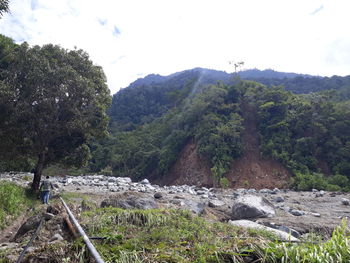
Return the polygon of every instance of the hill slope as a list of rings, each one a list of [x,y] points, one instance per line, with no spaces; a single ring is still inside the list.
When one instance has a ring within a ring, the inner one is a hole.
[[[312,188],[316,184],[337,189],[349,186],[350,168],[350,119],[350,88],[345,85],[347,77],[339,82],[337,88],[307,95],[296,95],[280,87],[265,86],[256,82],[228,78],[227,83],[214,78],[227,73],[199,69],[195,69],[168,76],[159,83],[138,81],[141,86],[134,84],[114,95],[112,107],[110,113],[112,121],[111,127],[112,135],[109,139],[93,145],[93,159],[90,166],[92,170],[97,172],[102,170],[121,176],[128,176],[138,179],[147,177],[162,184],[183,183],[202,185],[230,185],[236,187],[249,184],[258,187],[272,187],[272,183],[285,182],[294,174],[293,185],[301,189]],[[317,82],[322,82],[321,89],[328,87],[329,78],[311,78],[306,76],[279,80],[290,81],[298,79],[313,79]],[[336,173],[338,177],[324,178],[319,171],[328,171],[329,176]],[[160,76],[150,78],[158,82]]]

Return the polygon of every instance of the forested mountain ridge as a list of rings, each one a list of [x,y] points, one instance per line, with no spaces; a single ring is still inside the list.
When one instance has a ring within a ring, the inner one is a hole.
[[[297,94],[305,94],[327,90],[341,90],[348,97],[348,88],[350,85],[350,76],[342,77],[336,76],[330,77],[321,77],[302,74],[278,72],[273,70],[265,70],[261,71],[256,69],[241,71],[234,76],[223,71],[200,68],[193,69],[175,73],[168,76],[163,76],[152,74],[139,79],[132,83],[127,87],[114,94],[110,111],[110,116],[113,120],[113,124],[119,123],[129,123],[138,124],[147,122],[155,118],[160,116],[184,98],[188,96],[190,92],[194,93],[196,88],[205,85],[221,83],[227,84],[235,78],[239,77],[246,80],[253,80],[269,87],[276,86],[284,86],[286,90],[290,91]],[[131,127],[123,127],[127,129]]]
[[[349,187],[350,127],[349,86],[347,86],[347,77],[320,78],[300,77],[279,80],[286,82],[300,78],[307,84],[309,79],[322,83],[320,93],[294,94],[282,87],[268,86],[252,81],[243,80],[236,76],[228,76],[226,80],[215,79],[212,70],[195,69],[173,75],[160,83],[153,82],[139,86],[134,84],[114,95],[110,112],[112,137],[100,143],[93,145],[93,157],[90,167],[93,171],[102,171],[138,179],[146,177],[160,183],[186,183],[191,184],[265,187],[269,180],[275,182],[282,181],[300,189],[309,189],[317,186],[338,189]],[[249,125],[256,125],[256,142],[255,157],[247,156],[247,134],[251,129]],[[265,184],[257,185],[248,178],[259,177],[253,175],[270,175]],[[250,108],[254,114],[254,123],[247,124],[244,106]],[[240,174],[238,166],[240,162],[247,169]],[[328,86],[329,80],[341,79]],[[308,91],[318,89],[312,86]]]

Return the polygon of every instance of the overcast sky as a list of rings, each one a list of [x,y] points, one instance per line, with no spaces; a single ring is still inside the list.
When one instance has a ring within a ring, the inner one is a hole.
[[[14,0],[10,0],[11,13],[4,15],[0,22],[0,33],[13,38],[18,43],[25,41],[32,45],[49,43],[58,44],[65,48],[72,49],[76,46],[87,51],[94,62],[102,66],[106,74],[112,94],[137,79],[151,73],[166,75],[179,71],[196,67],[203,67],[231,72],[234,70],[228,61],[245,61],[244,68],[254,68],[321,75],[350,75],[350,0],[189,0]]]

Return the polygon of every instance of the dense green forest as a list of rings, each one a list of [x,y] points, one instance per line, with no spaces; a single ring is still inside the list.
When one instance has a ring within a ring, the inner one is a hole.
[[[263,156],[270,157],[283,163],[294,175],[293,186],[302,189],[310,189],[314,187],[337,190],[349,188],[350,171],[350,85],[347,85],[347,77],[319,78],[311,78],[307,76],[298,76],[294,78],[279,78],[280,82],[286,83],[290,81],[301,82],[300,89],[293,93],[282,86],[264,85],[254,81],[243,80],[237,75],[223,81],[214,80],[209,77],[205,83],[200,70],[194,69],[158,82],[143,83],[139,80],[140,86],[132,85],[114,95],[110,112],[111,120],[111,136],[103,141],[93,144],[93,158],[90,164],[92,170],[132,177],[138,179],[152,175],[165,176],[177,159],[182,149],[189,141],[194,140],[197,145],[197,152],[208,161],[213,176],[219,182],[229,169],[232,161],[242,155],[243,144],[242,137],[244,131],[242,113],[242,103],[249,103],[256,110],[260,143],[260,151]]]

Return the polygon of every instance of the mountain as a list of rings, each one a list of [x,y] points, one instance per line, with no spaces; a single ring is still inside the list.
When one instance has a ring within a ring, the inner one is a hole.
[[[199,84],[214,84],[218,81],[221,81],[225,83],[229,82],[233,78],[233,74],[222,71],[210,69],[202,68],[196,68],[179,72],[167,76],[163,76],[156,74],[150,74],[143,78],[138,79],[129,85],[129,87],[133,87],[149,85],[156,85],[178,77],[179,75],[191,73],[196,74],[200,74],[202,77]],[[319,78],[311,75],[304,74],[290,73],[280,72],[269,69],[265,70],[249,69],[238,72],[238,75],[243,79],[253,80],[258,79],[291,79],[296,77],[311,78]]]
[[[271,69],[264,70],[252,69],[242,71],[238,72],[238,73],[242,79],[248,79],[252,80],[253,79],[291,79],[296,77],[311,78],[315,78],[316,76],[309,75],[305,74],[291,73],[281,72],[275,71]]]
[[[210,186],[253,187],[257,188],[272,187],[294,187],[305,190],[317,187],[327,189],[350,189],[350,106],[350,85],[347,77],[338,77],[326,78],[303,76],[279,79],[263,79],[275,83],[293,83],[297,92],[293,93],[278,85],[264,85],[256,81],[244,80],[220,71],[197,68],[176,73],[165,77],[154,75],[141,79],[115,94],[110,112],[111,124],[110,128],[111,136],[102,142],[97,142],[91,147],[93,158],[89,165],[93,172],[103,171],[120,176],[129,176],[136,180],[147,178],[159,184],[190,184]],[[307,94],[298,95],[302,91]]]
[[[315,76],[304,74],[280,72],[269,69],[265,70],[249,69],[236,73],[242,79],[249,80],[253,80],[268,86],[284,86],[288,90],[298,94],[307,94],[313,92],[317,92],[330,89],[340,89],[350,85],[350,76],[342,77],[338,76],[326,77]],[[235,79],[235,74],[211,69],[199,68],[192,69],[179,72],[166,76],[151,74],[143,78],[141,78],[130,84],[128,88],[154,85],[155,86],[163,85],[168,86],[168,82],[175,82],[184,75],[193,75],[194,77],[198,77],[198,81],[197,85],[215,84],[219,81],[226,84]]]

